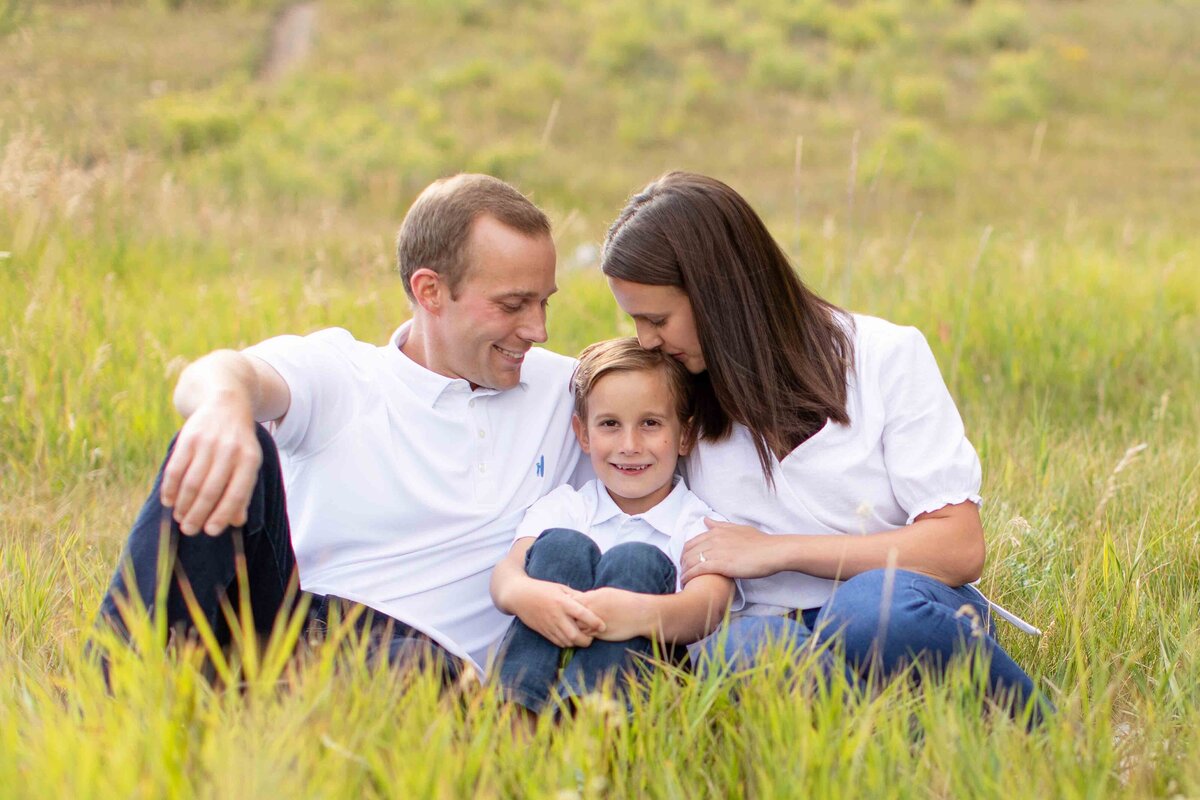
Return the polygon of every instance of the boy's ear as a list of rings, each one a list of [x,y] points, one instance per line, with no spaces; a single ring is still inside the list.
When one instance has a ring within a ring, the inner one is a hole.
[[[572,428],[583,452],[590,455],[589,443],[588,439],[586,426],[582,419],[576,414],[572,416]]]
[[[689,455],[695,444],[695,430],[694,419],[690,418],[682,426],[679,450],[677,450],[680,457]]]

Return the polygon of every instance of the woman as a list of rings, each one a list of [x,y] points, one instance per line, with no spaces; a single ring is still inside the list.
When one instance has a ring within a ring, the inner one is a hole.
[[[1023,710],[1036,693],[1031,680],[993,639],[988,601],[970,583],[981,575],[986,550],[979,513],[980,463],[921,332],[839,309],[805,288],[759,217],[742,197],[719,180],[673,171],[632,197],[607,234],[601,263],[617,302],[634,319],[640,344],[677,357],[695,377],[699,441],[687,468],[692,489],[730,522],[714,524],[685,548],[683,581],[713,573],[741,579],[748,608],[729,624],[725,658],[747,657],[769,638],[803,642],[815,631],[821,642],[836,636],[850,663],[860,671],[875,663],[887,674],[899,670],[915,656],[935,668],[969,645],[989,654],[989,690]]]

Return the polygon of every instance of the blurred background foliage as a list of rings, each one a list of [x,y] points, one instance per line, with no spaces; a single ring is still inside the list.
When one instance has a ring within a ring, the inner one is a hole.
[[[395,227],[417,191],[439,176],[463,170],[493,173],[520,186],[551,212],[564,267],[593,268],[605,227],[630,193],[666,168],[685,168],[720,176],[748,195],[792,255],[805,279],[836,301],[933,330],[960,398],[1027,410],[1058,394],[1063,425],[1079,423],[1078,402],[1096,412],[1141,390],[1111,370],[1153,371],[1191,330],[1195,255],[1182,246],[1200,186],[1200,73],[1195,6],[1168,2],[701,0],[352,2],[316,2],[307,57],[279,77],[267,78],[273,35],[289,6],[276,2],[9,2],[0,60],[1,238],[13,255],[4,263],[6,336],[5,396],[20,416],[69,403],[74,374],[158,352],[168,381],[180,362],[219,344],[243,344],[280,329],[365,319],[359,336],[381,339],[406,311],[400,288],[387,278]],[[175,423],[158,382],[129,399],[130,386],[83,391],[108,412],[90,436],[77,433],[93,415],[73,412],[38,434],[30,425],[6,426],[2,434],[13,469],[68,461],[75,476],[98,468],[85,454],[128,427],[129,405],[147,409],[155,432]],[[553,329],[554,345],[571,351],[621,324],[594,274],[584,268]],[[1118,298],[1142,309],[1120,337],[1095,342],[1097,325]],[[144,469],[146,441],[138,434],[115,464]],[[86,327],[80,348],[52,348],[66,324]],[[1003,299],[1007,314],[981,316],[970,295]],[[1014,338],[1045,336],[1044,324],[1056,326],[1046,347],[1010,348]],[[32,381],[48,365],[63,380]],[[205,321],[215,303],[225,311],[214,325]]]

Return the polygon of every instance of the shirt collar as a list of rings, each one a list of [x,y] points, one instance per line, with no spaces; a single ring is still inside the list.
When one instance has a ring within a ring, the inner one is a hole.
[[[407,341],[412,325],[411,319],[401,325],[394,331],[385,347],[386,356],[402,381],[422,403],[432,408],[445,392],[452,389],[474,397],[497,395],[501,390],[482,387],[471,391],[469,382],[464,379],[448,377],[432,371],[418,364],[405,354],[401,349]],[[528,386],[523,378],[518,384],[523,390]]]
[[[618,517],[627,517],[640,519],[662,534],[672,537],[679,519],[688,490],[685,481],[680,477],[676,476],[673,488],[669,495],[652,508],[641,514],[627,515],[618,507],[607,490],[599,479],[593,481],[597,499],[596,512],[592,524],[602,524]]]

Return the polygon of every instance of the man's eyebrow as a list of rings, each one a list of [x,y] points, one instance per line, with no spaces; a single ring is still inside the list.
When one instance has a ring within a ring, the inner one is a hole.
[[[504,298],[521,299],[536,299],[541,295],[537,292],[532,290],[512,290],[498,293],[495,297],[500,299]],[[557,286],[550,292],[552,294],[557,292]]]

